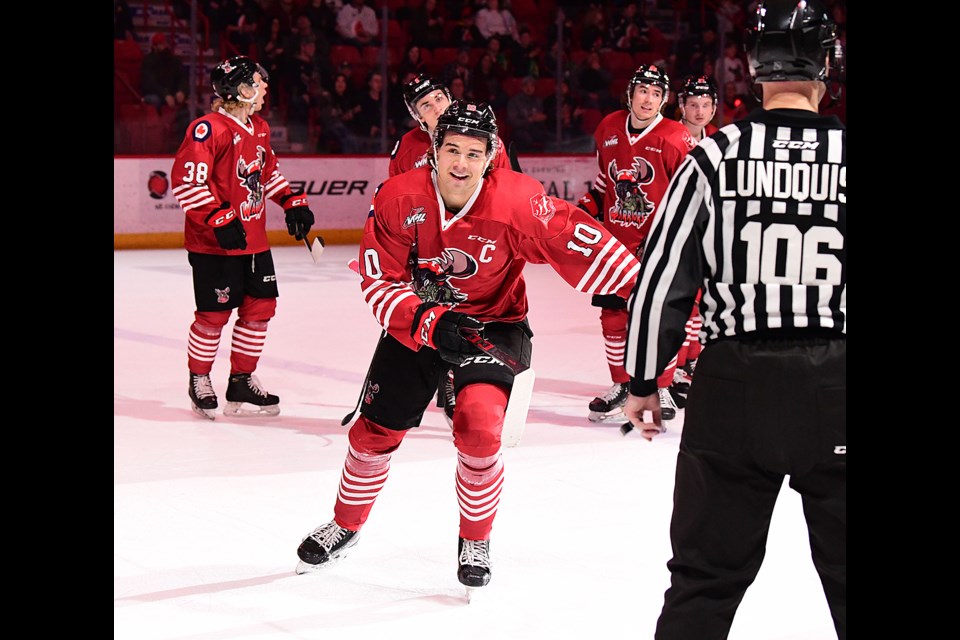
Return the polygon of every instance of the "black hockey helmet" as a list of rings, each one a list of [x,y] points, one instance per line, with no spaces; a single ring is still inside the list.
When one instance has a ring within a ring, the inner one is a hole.
[[[635,87],[639,84],[648,84],[661,87],[663,94],[663,99],[662,104],[666,104],[669,98],[670,80],[665,70],[659,66],[651,63],[637,68],[634,73],[629,82],[626,93],[627,105],[631,107]]]
[[[715,104],[718,100],[718,89],[714,80],[710,77],[706,75],[690,76],[686,78],[678,94],[681,105],[688,96],[707,96],[713,99]]]
[[[403,86],[403,95],[404,101],[412,117],[423,125],[422,120],[416,106],[418,101],[425,96],[437,90],[443,91],[447,98],[452,101],[452,96],[448,88],[438,80],[432,76],[425,74],[417,74]]]
[[[829,69],[839,65],[839,52],[835,46],[837,39],[837,27],[819,0],[763,0],[757,6],[756,13],[748,24],[744,47],[748,60],[750,73],[755,82],[804,81],[826,81]]]
[[[486,103],[480,103],[463,100],[453,102],[439,118],[433,134],[433,143],[434,149],[439,149],[443,141],[444,133],[450,131],[483,139],[487,142],[487,158],[492,160],[498,149],[499,139],[495,113],[490,105]]]
[[[258,86],[254,79],[254,74],[258,71],[265,82],[269,82],[269,77],[267,72],[262,66],[246,56],[236,56],[227,59],[217,65],[210,74],[214,93],[225,101],[232,101],[241,100],[239,86],[245,84],[255,88]]]

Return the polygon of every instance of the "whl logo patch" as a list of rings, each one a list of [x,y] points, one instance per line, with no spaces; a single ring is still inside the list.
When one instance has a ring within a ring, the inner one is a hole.
[[[424,207],[417,207],[412,209],[402,224],[402,228],[406,229],[414,225],[424,223],[426,219],[426,215],[424,211]]]

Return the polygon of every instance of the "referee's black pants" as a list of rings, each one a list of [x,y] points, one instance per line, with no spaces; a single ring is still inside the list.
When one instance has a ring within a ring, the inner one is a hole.
[[[670,529],[673,556],[668,565],[672,579],[657,626],[656,640],[717,640],[726,638],[741,600],[760,569],[773,510],[785,476],[790,476],[789,486],[801,495],[814,565],[819,575],[839,639],[845,640],[846,600],[845,339],[815,339],[805,340],[719,341],[704,348],[689,392],[677,463],[673,513]]]

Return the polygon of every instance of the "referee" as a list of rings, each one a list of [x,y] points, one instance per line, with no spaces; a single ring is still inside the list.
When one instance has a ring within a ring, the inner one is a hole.
[[[647,441],[662,432],[656,379],[680,348],[697,291],[702,286],[703,350],[689,393],[676,468],[673,514],[670,529],[673,556],[667,565],[672,578],[656,628],[656,639],[726,638],[741,600],[760,569],[772,513],[785,476],[801,496],[815,566],[840,640],[846,639],[846,435],[845,414],[846,354],[846,164],[845,127],[836,117],[819,116],[817,107],[841,69],[836,27],[819,0],[761,0],[745,40],[751,74],[762,92],[763,107],[709,137],[692,150],[674,177],[648,236],[638,282],[630,301],[626,369],[632,374],[625,415]]]

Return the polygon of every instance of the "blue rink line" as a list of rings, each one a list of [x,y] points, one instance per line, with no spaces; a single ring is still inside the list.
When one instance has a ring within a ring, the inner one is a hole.
[[[349,383],[361,384],[362,380],[357,373],[338,369],[333,369],[303,362],[265,356],[261,356],[259,362],[260,364],[290,372],[301,373]],[[186,348],[186,341],[173,339],[160,336],[131,331],[114,327],[114,338],[177,350],[185,352]]]

